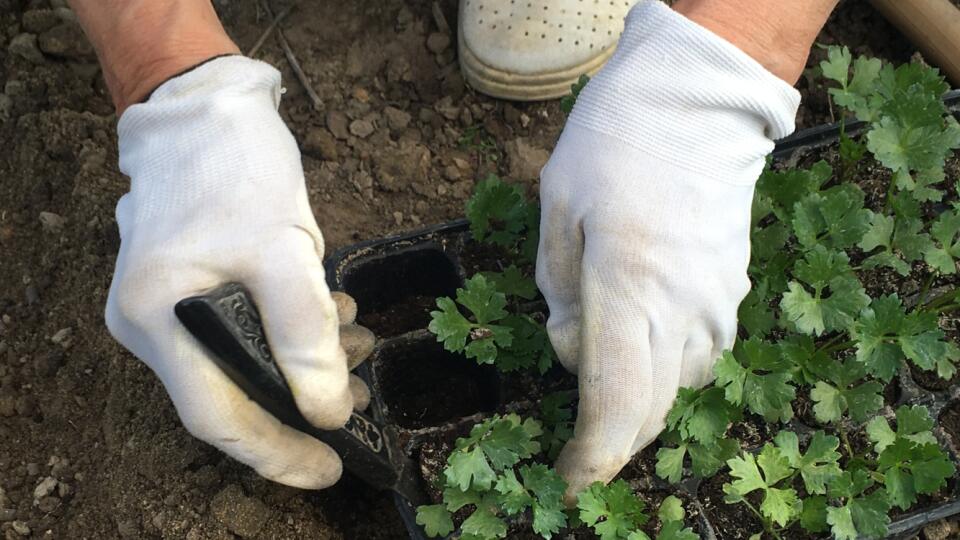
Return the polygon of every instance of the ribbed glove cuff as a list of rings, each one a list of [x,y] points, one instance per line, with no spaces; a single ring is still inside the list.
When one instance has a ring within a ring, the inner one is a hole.
[[[297,147],[277,112],[281,94],[280,73],[267,63],[239,56],[228,56],[213,60],[166,82],[155,90],[148,101],[128,107],[118,124],[120,170],[131,177],[131,196],[139,221],[202,201],[213,193],[243,185],[251,187],[284,179],[302,178]]]
[[[582,92],[569,119],[569,123],[612,136],[648,154],[701,174],[736,183],[753,182],[743,175],[773,148],[772,141],[792,133],[800,97],[797,91],[735,46],[676,12],[657,0],[645,0],[635,6],[628,16],[617,50],[609,62]]]

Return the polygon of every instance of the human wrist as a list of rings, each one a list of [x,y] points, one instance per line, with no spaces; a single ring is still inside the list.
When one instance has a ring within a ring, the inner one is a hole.
[[[127,107],[146,98],[151,91],[168,79],[214,57],[229,54],[238,54],[239,50],[223,29],[210,2],[191,0],[134,0],[123,2],[105,2],[101,0],[70,0],[86,33],[96,49],[107,85],[118,113],[122,114]]]
[[[811,45],[839,0],[679,0],[673,4],[674,10],[726,40],[750,56],[772,73],[792,85],[799,79],[804,69]]]

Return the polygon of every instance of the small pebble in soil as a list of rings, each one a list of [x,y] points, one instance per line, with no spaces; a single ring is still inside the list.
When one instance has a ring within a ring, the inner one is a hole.
[[[406,128],[409,124],[411,120],[411,115],[403,110],[390,106],[386,106],[383,111],[383,114],[386,119],[389,128],[394,131],[400,131]]]
[[[240,486],[236,484],[231,484],[214,496],[210,504],[210,512],[233,533],[243,538],[250,538],[256,536],[272,513],[269,507],[258,498],[246,496]]]
[[[45,31],[60,23],[62,18],[52,9],[32,9],[23,13],[22,20],[22,26],[25,31],[37,34]]]
[[[361,138],[367,138],[376,130],[372,122],[366,119],[356,119],[350,123],[349,128],[350,133]]]
[[[48,476],[41,480],[39,484],[35,488],[33,494],[35,501],[43,498],[52,493],[56,488],[58,482],[54,477]]]
[[[68,327],[59,330],[50,338],[51,342],[59,345],[65,349],[69,348],[72,340],[72,328]]]
[[[37,64],[43,63],[45,60],[38,46],[36,35],[31,33],[22,33],[12,38],[7,49],[10,54],[14,56],[18,56],[25,59],[30,62]]]
[[[436,103],[434,107],[436,112],[440,113],[443,117],[449,120],[456,120],[460,114],[460,110],[458,106],[454,104],[451,96],[445,96]]]
[[[26,522],[22,521],[13,521],[11,524],[12,529],[18,534],[22,536],[29,536],[31,533],[31,529]]]
[[[89,41],[85,37],[79,23],[75,21],[66,21],[40,34],[38,38],[38,44],[41,51],[52,56],[61,57],[74,60],[92,59],[93,51]]]
[[[528,142],[526,138],[517,138],[506,143],[505,150],[509,164],[509,173],[511,178],[518,180],[529,180],[538,178],[541,170],[549,158],[549,152],[542,148],[537,147]]]
[[[350,134],[348,124],[349,126],[349,121],[345,113],[341,111],[329,111],[326,115],[325,119],[328,130],[338,139],[344,140],[349,138]]]
[[[953,520],[943,519],[927,525],[923,529],[923,535],[926,540],[946,540],[950,538],[957,538],[960,534],[960,522]]]

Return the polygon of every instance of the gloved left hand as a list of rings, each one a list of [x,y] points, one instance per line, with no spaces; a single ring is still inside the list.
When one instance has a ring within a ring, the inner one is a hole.
[[[210,61],[161,85],[145,103],[130,106],[119,122],[120,169],[131,177],[131,191],[119,200],[116,213],[122,241],[106,311],[106,323],[116,339],[147,364],[162,380],[186,428],[194,435],[256,469],[263,476],[285,484],[307,488],[326,488],[341,476],[342,464],[334,449],[281,423],[245,395],[213,362],[206,351],[176,319],[173,308],[178,301],[230,281],[244,282],[258,307],[274,356],[305,418],[322,429],[342,428],[353,408],[363,409],[370,397],[361,380],[349,377],[349,370],[366,357],[373,348],[373,334],[352,324],[357,308],[348,297],[333,298],[327,287],[322,262],[324,243],[309,204],[297,145],[277,111],[280,98],[280,73],[268,64],[235,55]]]

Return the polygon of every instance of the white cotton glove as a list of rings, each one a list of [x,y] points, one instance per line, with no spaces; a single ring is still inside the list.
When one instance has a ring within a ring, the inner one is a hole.
[[[734,46],[654,0],[632,9],[614,57],[583,90],[541,178],[542,216],[537,281],[549,305],[548,333],[562,363],[579,376],[580,402],[574,438],[563,448],[557,467],[569,483],[568,500],[593,481],[610,481],[634,454],[659,436],[679,386],[702,386],[712,379],[712,362],[735,341],[737,306],[748,291],[749,229],[753,188],[775,139],[791,133],[800,95]]]
[[[146,103],[131,106],[118,122],[120,169],[131,177],[131,189],[118,203],[116,215],[122,241],[106,310],[106,322],[114,337],[152,368],[166,388],[187,430],[276,482],[307,488],[323,488],[337,481],[343,469],[339,458],[330,447],[279,422],[252,401],[219,370],[202,347],[177,320],[173,309],[176,302],[230,281],[244,282],[258,307],[274,355],[303,415],[317,427],[335,429],[346,423],[354,403],[350,387],[354,386],[360,408],[369,397],[361,382],[348,379],[348,362],[338,335],[338,323],[351,323],[357,310],[349,298],[332,298],[325,283],[322,262],[324,243],[308,202],[298,147],[276,110],[280,99],[280,73],[269,64],[233,55],[211,61],[160,86]],[[373,336],[358,327],[348,327],[346,334],[354,337],[350,362],[358,363],[372,348]]]

